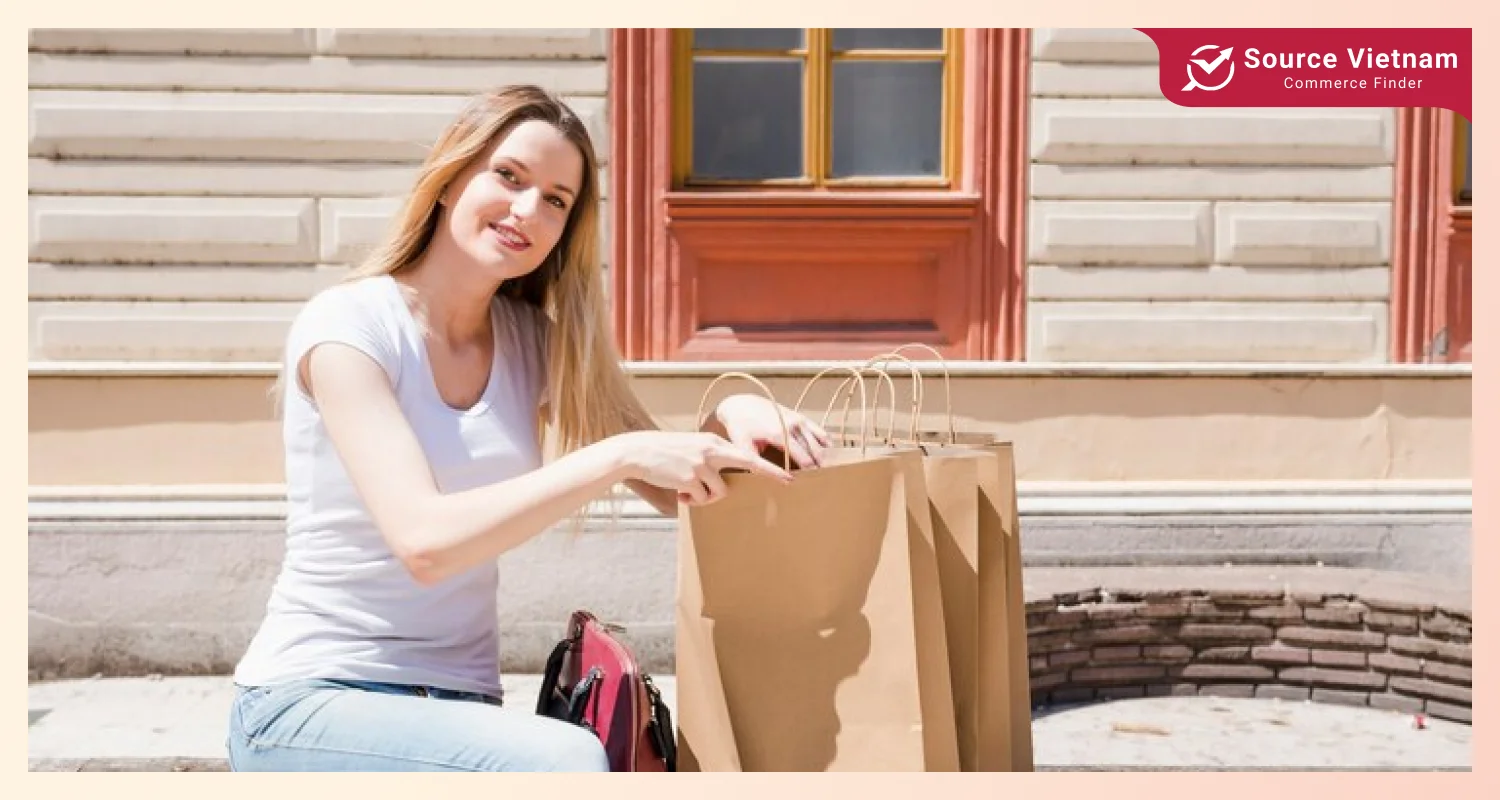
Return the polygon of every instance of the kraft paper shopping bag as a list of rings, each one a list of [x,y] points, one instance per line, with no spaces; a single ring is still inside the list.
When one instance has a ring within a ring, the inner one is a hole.
[[[920,566],[913,568],[913,539],[923,538],[912,512],[913,496],[926,503],[918,454],[839,458],[817,469],[800,471],[791,485],[744,474],[725,474],[729,495],[708,507],[684,506],[680,513],[678,628],[710,632],[712,645],[679,652],[679,704],[711,702],[702,688],[717,679],[734,748],[742,770],[819,771],[831,770],[910,771],[958,769],[951,711],[939,721],[924,718],[924,698],[930,704],[934,683],[919,641],[919,610],[914,598],[924,591],[936,596],[936,565],[926,579]],[[710,730],[687,731],[720,749],[728,737],[714,741]],[[702,721],[712,716],[683,708],[678,715]],[[728,373],[714,382],[733,377],[756,380],[740,373]]]
[[[1028,660],[1013,447],[988,433],[957,430],[951,407],[951,388],[947,392],[946,425],[925,431],[918,427],[924,395],[923,380],[912,367],[913,407],[908,425],[899,426],[908,444],[921,442],[942,586],[952,685],[961,761],[965,771],[1033,771]],[[899,351],[919,346],[914,344],[871,359],[866,365],[894,360],[912,364]],[[893,416],[889,431],[898,430]],[[945,384],[950,380],[944,363]]]

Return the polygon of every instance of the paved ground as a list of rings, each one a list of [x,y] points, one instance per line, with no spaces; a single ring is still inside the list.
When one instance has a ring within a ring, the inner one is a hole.
[[[1203,697],[1124,699],[1119,701],[1040,711],[1034,721],[1034,757],[1039,766],[1228,769],[1468,769],[1471,765],[1471,726],[1427,718],[1425,729],[1417,729],[1410,714],[1319,703]]]
[[[1471,726],[1428,719],[1426,730],[1416,730],[1409,715],[1363,708],[1279,701],[1186,697],[1138,699],[1039,711],[1034,721],[1034,752],[1038,770],[1145,769],[1468,769],[1471,765]],[[34,770],[201,770],[224,769],[224,730],[233,689],[226,677],[147,679],[103,679],[30,684],[28,692],[30,766]],[[529,707],[540,676],[517,676],[505,682],[515,705]],[[668,675],[658,681],[669,704],[675,708],[675,681]]]

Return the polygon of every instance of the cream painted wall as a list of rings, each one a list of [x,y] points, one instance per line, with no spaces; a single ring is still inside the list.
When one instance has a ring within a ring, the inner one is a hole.
[[[33,362],[112,361],[126,368],[85,378],[52,377],[45,366],[31,375],[32,484],[279,482],[279,456],[263,378],[212,378],[213,363],[275,362],[287,321],[307,296],[335,279],[375,240],[428,143],[470,93],[507,82],[534,81],[563,94],[587,119],[607,157],[607,31],[275,29],[184,31],[31,30],[29,61],[30,356]],[[1383,362],[1389,275],[1394,116],[1386,109],[1213,111],[1176,108],[1159,97],[1155,46],[1129,29],[1041,29],[1034,34],[1029,225],[1029,359],[1035,362]],[[1468,379],[1367,377],[1352,381],[1098,377],[1085,381],[1039,374],[1030,378],[977,378],[960,383],[974,423],[1017,438],[1025,477],[1058,480],[1455,478],[1468,476]],[[652,379],[641,385],[668,418],[697,384]],[[147,379],[123,377],[135,364],[182,361],[209,367]],[[159,459],[141,457],[155,442],[170,446]],[[1095,448],[1070,445],[1085,429]]]
[[[990,432],[1015,442],[1021,481],[1303,481],[1464,480],[1470,476],[1472,425],[1470,378],[1434,372],[1426,375],[1284,376],[1060,375],[968,376],[954,379],[954,414],[960,427]],[[277,484],[283,480],[279,432],[268,396],[270,377],[57,377],[29,380],[29,482],[34,486]],[[641,375],[634,378],[639,392],[665,426],[688,430],[708,377]],[[808,377],[780,377],[761,371],[776,397],[789,404],[800,395]],[[941,388],[931,379],[923,417],[927,428],[943,428]],[[805,406],[821,416],[837,380],[810,392]],[[900,408],[904,414],[908,389],[902,380]],[[884,409],[876,417],[883,432],[889,416]]]
[[[275,361],[285,327],[301,300],[338,277],[377,237],[424,148],[470,92],[506,82],[534,81],[562,93],[588,120],[602,156],[608,156],[606,31],[275,29],[183,31],[31,30],[29,42],[29,315],[31,360]],[[1041,29],[1035,32],[1030,153],[1028,360],[1044,362],[1377,362],[1386,359],[1394,116],[1386,109],[1214,110],[1176,108],[1159,96],[1155,45],[1130,29]]]
[[[1037,361],[1286,362],[1381,362],[1387,359],[1395,118],[1391,109],[1189,109],[1170,104],[1160,92],[1156,47],[1147,36],[1131,29],[1040,29],[1033,37],[1028,297],[1028,359]]]
[[[560,93],[586,119],[602,158],[607,159],[605,30],[448,29],[417,32],[357,29],[117,30],[31,30],[29,42],[29,290],[30,358],[34,361],[276,361],[286,326],[302,300],[339,277],[375,241],[428,146],[470,94],[504,83],[533,82]]]

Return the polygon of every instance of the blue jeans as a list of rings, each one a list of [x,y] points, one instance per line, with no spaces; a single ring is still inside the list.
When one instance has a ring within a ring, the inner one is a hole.
[[[239,687],[231,710],[228,746],[230,766],[233,771],[569,771],[609,771],[604,747],[594,734],[582,728],[525,711],[504,710],[494,698],[439,689],[354,681],[308,680],[267,687]]]

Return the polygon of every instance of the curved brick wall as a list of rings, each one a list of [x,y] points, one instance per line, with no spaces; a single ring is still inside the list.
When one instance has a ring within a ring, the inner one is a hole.
[[[1160,695],[1205,695],[1308,700],[1397,710],[1471,723],[1471,611],[1370,596],[1305,592],[1226,590],[1157,590],[1136,592],[1096,590],[1060,594],[1026,603],[1033,705]]]

